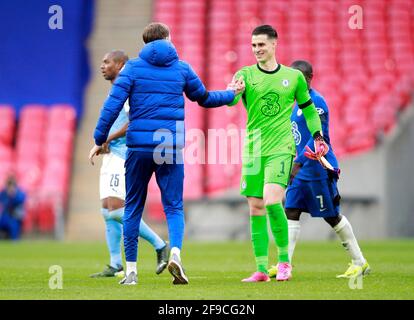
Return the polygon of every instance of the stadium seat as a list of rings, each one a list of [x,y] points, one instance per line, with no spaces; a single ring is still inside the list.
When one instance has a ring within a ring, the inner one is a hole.
[[[13,160],[13,151],[12,147],[0,143],[0,161],[3,165],[3,162],[12,162]]]
[[[76,110],[72,105],[67,105],[55,104],[50,107],[48,118],[48,128],[54,128],[62,130],[74,130],[76,125]]]
[[[55,219],[56,199],[66,203],[69,189],[69,180],[74,136],[76,128],[76,110],[72,105],[57,104],[49,106],[34,104],[24,105],[20,113],[16,132],[14,135],[14,108],[11,112],[8,108],[0,108],[0,128],[4,128],[0,135],[0,139],[5,136],[6,128],[11,129],[11,137],[7,136],[6,141],[0,140],[0,186],[11,172],[15,172],[19,185],[27,192],[26,215],[23,222],[23,230],[27,232],[38,230],[42,232],[53,232]],[[14,149],[11,143],[14,139],[16,143]],[[7,121],[7,126],[2,125]]]
[[[346,143],[347,141],[346,147],[347,151],[351,153],[357,153],[366,151],[371,149],[375,146],[376,142],[375,135],[374,137],[373,130],[368,126],[364,126],[366,127],[360,126],[362,127],[355,127],[350,131],[348,133]]]
[[[37,217],[38,229],[42,232],[52,232],[54,229],[56,219],[55,218],[56,206],[54,197],[47,196],[40,199],[38,203],[38,210]]]
[[[20,121],[29,121],[33,123],[37,121],[44,121],[47,117],[47,106],[43,105],[33,104],[27,104],[29,105],[25,105],[21,111],[20,116]]]
[[[394,88],[394,97],[396,98],[397,108],[400,109],[404,109],[408,107],[410,102],[412,102],[412,98],[413,92],[414,82],[411,76],[409,75],[405,75],[401,77],[397,83]]]
[[[24,216],[22,228],[24,233],[32,232],[34,230],[38,223],[37,218],[38,220],[39,205],[37,199],[37,197],[30,194],[29,194],[25,203],[25,207],[24,208],[25,212],[25,216]]]
[[[41,166],[39,162],[28,162],[24,160],[20,160],[16,166],[17,177],[17,181],[24,191],[28,192],[32,192],[36,190],[40,181],[42,173]]]

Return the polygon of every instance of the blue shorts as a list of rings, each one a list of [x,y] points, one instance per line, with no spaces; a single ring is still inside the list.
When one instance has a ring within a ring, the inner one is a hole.
[[[287,186],[285,208],[290,209],[298,209],[310,213],[312,217],[333,217],[339,215],[340,209],[340,198],[337,186],[337,179],[331,179],[312,181],[307,181],[295,178],[291,185]]]

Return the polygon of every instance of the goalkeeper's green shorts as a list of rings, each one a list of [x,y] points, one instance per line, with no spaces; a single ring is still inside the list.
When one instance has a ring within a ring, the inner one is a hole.
[[[288,184],[292,167],[293,157],[291,154],[276,154],[272,155],[259,157],[243,157],[241,181],[240,184],[240,194],[249,197],[263,198],[263,193],[264,185],[268,183],[273,183],[281,185],[285,189]]]

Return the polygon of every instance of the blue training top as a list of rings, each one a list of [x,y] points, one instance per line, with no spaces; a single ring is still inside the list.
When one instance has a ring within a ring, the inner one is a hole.
[[[314,160],[309,159],[304,155],[306,144],[314,151],[314,140],[310,133],[301,109],[299,109],[296,102],[291,116],[292,130],[296,146],[297,155],[295,162],[300,163],[303,165],[296,176],[296,178],[309,181],[314,180],[328,179],[327,170],[323,168],[319,162]],[[329,130],[329,109],[323,96],[317,91],[313,89],[309,90],[311,98],[314,103],[321,120],[323,133],[325,140],[329,146],[329,151],[325,157],[334,168],[338,168],[338,163],[332,147],[330,143]]]

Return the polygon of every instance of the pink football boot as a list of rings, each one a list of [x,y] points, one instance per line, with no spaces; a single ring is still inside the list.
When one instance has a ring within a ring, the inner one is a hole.
[[[269,282],[270,280],[270,278],[266,273],[262,272],[255,272],[248,278],[246,278],[241,281],[244,282]]]
[[[278,281],[285,281],[289,280],[292,276],[292,267],[289,263],[285,262],[283,263],[278,263],[278,269],[276,277],[277,282]]]

